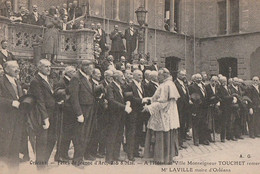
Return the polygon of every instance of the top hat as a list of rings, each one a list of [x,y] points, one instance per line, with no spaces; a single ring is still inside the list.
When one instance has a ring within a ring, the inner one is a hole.
[[[25,94],[27,95],[23,95],[22,98],[21,96],[19,100],[20,104],[19,109],[24,112],[27,113],[29,113],[32,109],[35,104],[36,100],[35,96],[34,96],[31,94]]]

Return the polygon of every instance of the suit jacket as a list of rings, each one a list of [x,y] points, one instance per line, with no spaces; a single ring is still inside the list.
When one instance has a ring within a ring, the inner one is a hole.
[[[203,94],[200,88],[197,83],[193,83],[188,89],[189,89],[189,93],[191,97],[193,94],[198,94],[200,96],[201,104],[199,106],[203,108],[206,108],[207,107],[206,98],[207,100],[207,95],[205,87],[204,88],[205,97]]]
[[[72,78],[69,85],[70,99],[71,105],[72,103],[72,108],[74,112],[74,115],[77,116],[82,115],[87,116],[89,115],[84,115],[87,113],[84,113],[83,108],[84,107],[93,107],[93,106],[95,102],[95,96],[93,92],[93,85],[90,80],[89,80],[80,73],[82,72],[77,72],[77,74],[73,77]]]
[[[38,106],[38,110],[41,116],[42,123],[44,119],[49,118],[50,122],[54,120],[55,115],[54,114],[56,103],[53,91],[52,82],[50,79],[49,84],[38,74],[37,74],[30,84],[30,87],[28,92],[36,97],[36,105]]]
[[[152,71],[157,71],[155,67],[155,65],[151,65],[149,69]],[[156,65],[158,70],[159,70],[159,67],[160,66]]]
[[[120,94],[118,86],[117,86],[114,81],[107,86],[107,96],[108,104],[109,120],[112,125],[115,122],[120,122],[121,117],[124,115],[125,111],[125,104],[124,97]]]
[[[9,158],[9,155],[13,157],[15,156],[11,155],[12,154],[16,153],[15,155],[18,159],[19,147],[19,146],[21,139],[21,133],[23,125],[24,116],[22,112],[18,109],[13,107],[12,104],[13,101],[18,99],[14,89],[12,85],[9,81],[5,75],[0,78],[0,133],[0,157],[5,157]],[[22,97],[22,89],[20,84],[18,81],[17,86],[18,97]],[[18,148],[18,153],[17,150],[12,148],[16,148],[14,147]]]
[[[116,52],[121,52],[125,50],[125,48],[122,38],[123,40],[124,35],[123,37],[123,34],[116,31],[112,31],[110,35],[110,39],[112,40],[111,46],[111,50],[109,51]]]
[[[130,98],[131,104],[132,109],[136,111],[142,111],[143,106],[142,101],[142,97],[141,99],[138,92],[139,90],[135,83],[132,80],[132,82],[128,84],[126,91],[128,92],[132,92],[133,94],[134,95]],[[145,91],[142,83],[141,82],[142,94],[140,90],[140,92],[143,98],[145,95]]]
[[[145,69],[141,69],[141,65],[139,63],[138,67],[140,71],[141,70],[143,73],[144,75],[144,73],[148,68],[145,64],[143,68]]]
[[[258,110],[259,112],[260,108],[260,94],[253,85],[250,85],[246,91],[246,96],[248,96],[252,101],[251,106],[254,110]],[[260,92],[260,89],[258,85],[258,89]]]
[[[124,37],[126,40],[126,45],[127,51],[134,52],[136,48],[136,47],[138,32],[134,27],[133,30],[133,35],[130,34],[130,28],[128,28],[125,30],[125,34]]]
[[[180,95],[180,99],[179,97],[177,101],[178,111],[181,112],[182,112],[186,110],[187,108],[188,110],[189,102],[189,92],[188,88],[184,83],[184,86],[186,90],[186,95],[184,92],[182,88],[182,86],[178,80],[175,80],[174,82],[178,91]]]
[[[12,9],[8,10],[10,9],[5,8],[1,10],[1,15],[6,17],[9,18],[12,16],[15,16],[15,14]]]
[[[41,14],[38,13],[38,18],[37,22],[34,14],[35,13],[30,13],[29,18],[29,20],[30,24],[35,25],[40,25],[38,26],[44,25],[44,20]]]
[[[217,95],[220,100],[220,109],[223,110],[230,110],[231,105],[233,100],[233,96],[231,96],[231,94],[229,90],[225,89],[225,87],[221,85],[219,85],[219,87],[217,91]]]
[[[100,36],[100,41],[98,42],[102,51],[105,51],[106,50],[106,46],[105,45],[107,42],[106,38],[107,36],[106,32],[102,29],[101,28],[102,34],[101,36],[100,34],[97,29],[96,31]]]
[[[219,87],[215,86],[215,94],[214,91],[212,89],[210,84],[207,84],[205,87],[207,95],[207,99],[208,105],[212,104],[216,104],[219,100],[217,94],[218,88]]]
[[[0,50],[0,63],[3,67],[3,64],[7,61],[11,60],[15,60],[15,58],[13,54],[9,51],[6,52],[8,52],[8,56],[6,57]]]
[[[151,81],[146,85],[144,85],[145,93],[145,97],[152,97],[157,89],[158,87],[156,84]]]
[[[118,62],[115,64],[115,68],[118,70],[121,70],[121,66],[123,66],[123,64],[126,68],[126,63],[122,64],[124,63]]]

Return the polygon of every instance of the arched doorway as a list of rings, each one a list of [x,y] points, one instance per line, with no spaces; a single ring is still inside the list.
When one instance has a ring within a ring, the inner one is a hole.
[[[165,66],[170,72],[174,79],[178,76],[177,75],[179,68],[179,64],[181,60],[182,59],[173,56],[171,57],[166,57],[165,62]]]
[[[260,78],[260,73],[259,69],[260,65],[260,47],[258,48],[257,48],[255,52],[252,53],[250,59],[250,64],[251,78],[254,76],[259,76]]]
[[[232,58],[228,57],[226,58],[222,58],[218,59],[219,67],[219,74],[223,74],[221,75],[228,77],[226,78],[230,78],[237,77],[237,60],[236,58]]]

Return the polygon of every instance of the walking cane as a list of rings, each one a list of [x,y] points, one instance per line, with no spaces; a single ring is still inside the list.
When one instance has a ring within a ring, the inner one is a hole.
[[[213,118],[212,121],[213,135],[213,141],[215,142],[216,141],[215,138],[215,113],[214,116],[211,118]]]

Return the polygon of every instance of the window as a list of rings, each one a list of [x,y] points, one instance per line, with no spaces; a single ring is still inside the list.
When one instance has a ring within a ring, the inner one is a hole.
[[[226,34],[227,19],[226,6],[226,0],[218,2],[218,25],[219,29],[218,27],[219,32],[217,33],[222,34]]]

